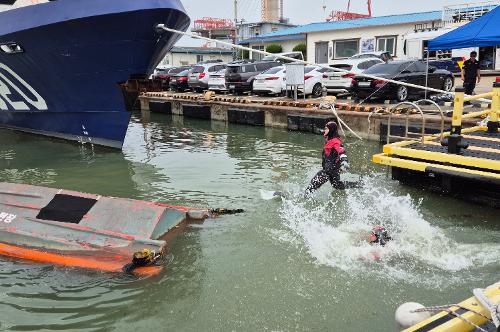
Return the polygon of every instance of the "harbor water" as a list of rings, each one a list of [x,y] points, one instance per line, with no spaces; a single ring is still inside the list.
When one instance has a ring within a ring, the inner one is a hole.
[[[390,180],[386,169],[372,164],[371,156],[382,149],[378,143],[348,138],[346,142],[351,168],[346,177],[362,179],[362,188],[338,192],[326,184],[310,199],[300,195],[321,165],[322,136],[267,128],[235,125],[154,114],[145,120],[137,113],[132,119],[122,151],[78,144],[5,130],[0,130],[0,181],[22,183],[205,208],[242,208],[246,213],[210,219],[201,224],[192,224],[168,245],[167,268],[158,276],[144,280],[124,275],[64,268],[0,258],[0,331],[140,331],[144,330],[211,331],[394,331],[394,311],[402,302],[413,301],[429,305],[456,303],[471,296],[473,288],[484,287],[500,280],[500,218],[496,210],[404,186]],[[386,247],[378,248],[368,244],[365,239],[374,225],[384,225],[394,239]],[[285,192],[287,198],[272,198],[272,191]]]

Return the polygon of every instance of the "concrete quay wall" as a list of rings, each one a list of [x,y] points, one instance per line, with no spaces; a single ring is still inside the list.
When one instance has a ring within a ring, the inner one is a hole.
[[[320,109],[311,105],[300,107],[273,105],[265,105],[261,103],[252,103],[245,99],[237,100],[232,102],[215,100],[194,99],[144,95],[140,97],[141,112],[145,113],[150,112],[179,115],[181,116],[230,123],[258,126],[263,126],[290,130],[320,134],[327,120],[337,118],[331,110]],[[360,136],[365,139],[377,141],[385,141],[388,119],[387,109],[382,106],[348,106],[339,103],[336,110],[340,118],[354,131]],[[391,122],[391,133],[403,134],[406,123],[407,115],[393,114]],[[441,116],[425,114],[425,120],[426,132],[431,133],[439,132],[441,124]],[[422,117],[418,114],[408,115],[409,126],[412,132],[420,132],[422,124]],[[451,126],[451,117],[445,117],[445,130]],[[464,122],[464,126],[473,126],[476,121]],[[345,127],[346,135],[351,135]]]

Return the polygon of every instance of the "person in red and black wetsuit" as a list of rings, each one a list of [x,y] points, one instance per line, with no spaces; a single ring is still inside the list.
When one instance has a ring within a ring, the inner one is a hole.
[[[324,134],[325,140],[325,144],[323,150],[323,154],[322,169],[314,176],[306,190],[306,195],[310,194],[320,188],[325,183],[329,181],[334,188],[343,190],[348,188],[359,187],[359,182],[345,182],[340,180],[340,172],[349,170],[349,165],[345,149],[342,144],[342,141],[338,133],[338,126],[334,121],[330,121],[325,126]]]

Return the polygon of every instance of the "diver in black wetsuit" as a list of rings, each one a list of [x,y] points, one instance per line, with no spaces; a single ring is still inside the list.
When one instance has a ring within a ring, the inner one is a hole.
[[[349,165],[345,149],[342,145],[342,141],[338,133],[338,125],[333,121],[331,121],[326,124],[324,133],[325,143],[323,150],[322,166],[323,168],[314,176],[304,194],[308,195],[320,188],[325,182],[330,181],[331,185],[336,189],[344,190],[345,189],[359,187],[359,182],[345,182],[340,180],[340,172],[344,172],[349,169]]]

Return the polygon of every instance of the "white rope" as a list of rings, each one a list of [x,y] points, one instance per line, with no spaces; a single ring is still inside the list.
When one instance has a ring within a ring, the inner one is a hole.
[[[166,31],[183,35],[196,39],[205,40],[211,42],[216,42],[219,44],[225,45],[229,47],[235,48],[264,55],[272,55],[284,60],[301,63],[305,65],[317,66],[322,68],[331,69],[338,72],[347,73],[352,73],[357,75],[357,76],[369,78],[377,80],[383,80],[387,83],[392,83],[397,85],[401,85],[409,87],[444,94],[450,94],[454,95],[456,93],[437,89],[394,80],[375,76],[361,73],[361,74],[354,73],[347,70],[336,68],[330,67],[325,65],[317,64],[284,56],[271,53],[238,45],[233,44],[228,42],[216,40],[200,36],[193,33],[190,33],[166,27],[164,24],[158,24],[156,28],[162,29]]]
[[[344,136],[345,136],[345,133],[342,127],[343,124],[354,136],[355,136],[359,139],[362,140],[362,137],[361,137],[356,133],[341,119],[336,110],[333,103],[331,103],[331,109],[336,117],[338,121],[340,127]]]
[[[419,309],[414,310],[411,312],[441,312],[443,311],[448,313],[475,327],[477,329],[482,332],[489,332],[466,318],[455,312],[450,309],[452,307],[457,307],[471,312],[482,317],[488,319],[486,320],[490,321],[490,319],[482,314],[472,309],[464,307],[460,305],[456,304],[449,304],[451,305],[435,306],[427,307]]]
[[[491,318],[495,326],[498,328],[500,327],[500,304],[493,304],[484,294],[483,289],[477,289],[472,290],[474,295],[479,301],[483,306],[485,308],[491,313]]]

